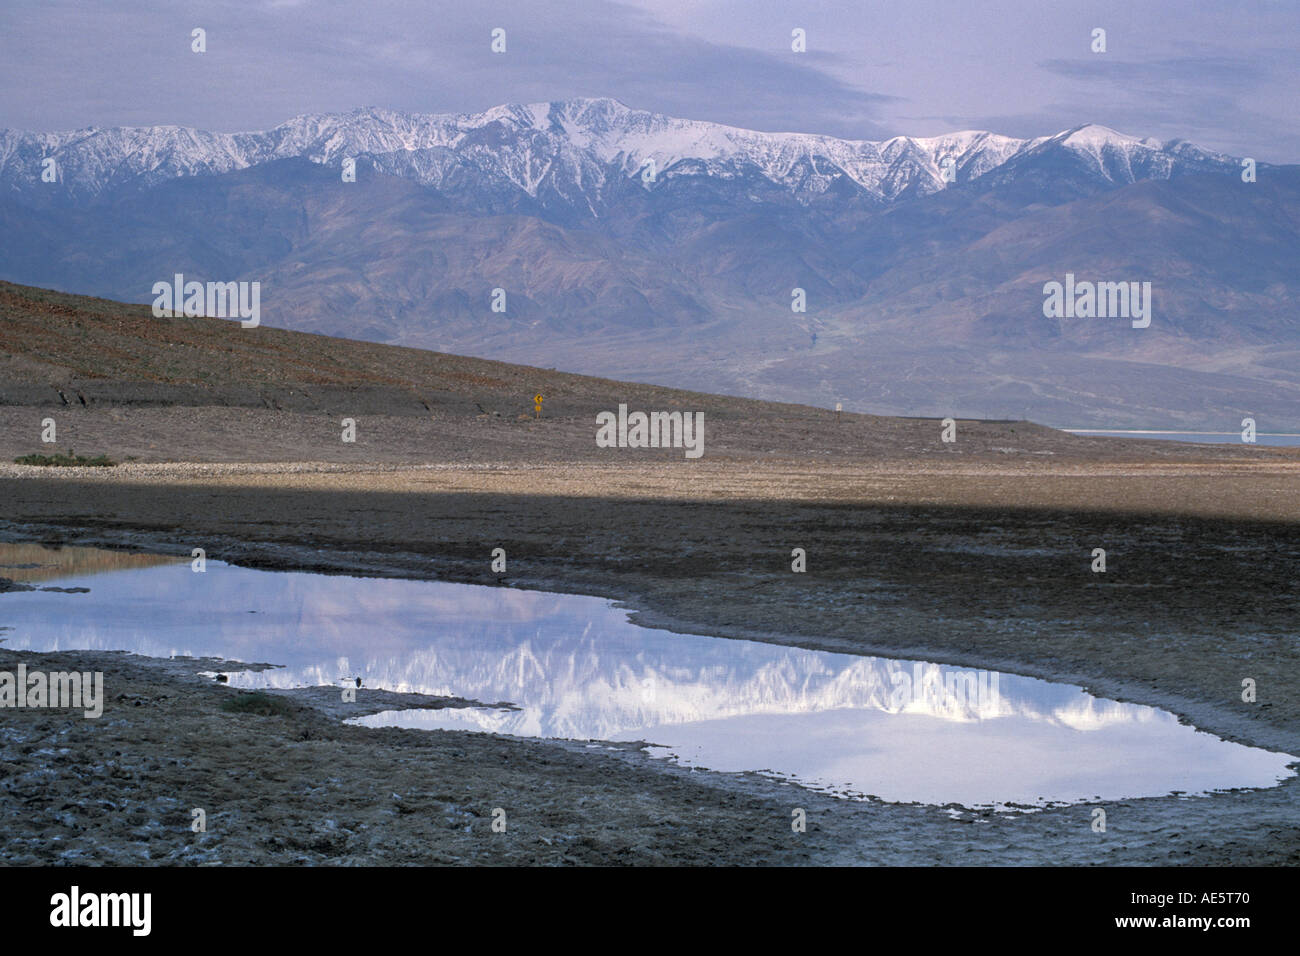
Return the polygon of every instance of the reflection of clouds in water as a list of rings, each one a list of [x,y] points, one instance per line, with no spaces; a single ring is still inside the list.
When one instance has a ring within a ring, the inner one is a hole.
[[[477,708],[374,715],[363,722],[585,739],[645,739],[698,748],[712,767],[740,761],[739,769],[770,767],[814,779],[875,780],[896,779],[917,792],[951,793],[955,765],[975,793],[981,784],[1019,793],[1052,778],[1075,797],[1103,779],[1122,787],[1114,796],[1192,788],[1163,780],[1182,760],[1203,768],[1202,786],[1264,785],[1277,780],[1283,758],[1196,734],[1169,714],[1148,707],[1097,699],[1072,686],[966,668],[838,654],[638,628],[624,612],[601,599],[469,585],[254,571],[209,562],[207,574],[194,574],[186,564],[95,576],[91,595],[23,593],[3,595],[11,647],[125,649],[154,656],[184,653],[281,664],[273,671],[232,673],[231,685],[247,687],[335,684],[360,674],[366,687],[516,703],[520,711]],[[1248,775],[1224,756],[1233,748],[1268,759]]]

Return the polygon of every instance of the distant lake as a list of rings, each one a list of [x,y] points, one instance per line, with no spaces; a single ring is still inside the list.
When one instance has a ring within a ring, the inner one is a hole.
[[[1120,437],[1199,443],[1219,443],[1242,444],[1240,432],[1194,432],[1172,431],[1122,430],[1079,429],[1061,429],[1072,434],[1087,436]],[[1257,433],[1256,445],[1285,446],[1300,446],[1300,434],[1288,433]]]

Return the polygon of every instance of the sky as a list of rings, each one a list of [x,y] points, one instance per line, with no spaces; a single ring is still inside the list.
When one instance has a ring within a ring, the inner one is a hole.
[[[475,112],[503,103],[529,103],[583,96],[612,96],[634,108],[770,131],[816,132],[860,140],[981,129],[1019,137],[1043,135],[1091,122],[1134,135],[1176,139],[1267,162],[1300,163],[1300,0],[840,0],[836,2],[757,0],[463,0],[454,3],[405,0],[111,0],[0,0],[0,127],[45,131],[124,125],[182,125],[221,131],[267,129],[303,113],[340,112],[367,106],[432,113]],[[191,52],[191,30],[206,30],[207,52]],[[505,29],[506,53],[490,51],[492,29]],[[791,50],[791,30],[805,30],[807,52]],[[1106,30],[1106,52],[1092,52],[1094,28]]]

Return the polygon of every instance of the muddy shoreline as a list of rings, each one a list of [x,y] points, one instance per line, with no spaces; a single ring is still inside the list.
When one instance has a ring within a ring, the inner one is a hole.
[[[1097,502],[1062,500],[1057,510],[1009,509],[997,502],[1004,477],[978,479],[964,509],[935,505],[931,497],[954,497],[952,474],[887,476],[864,469],[818,498],[785,470],[753,469],[740,494],[697,469],[681,482],[637,472],[559,475],[516,468],[385,469],[332,476],[281,466],[268,474],[120,479],[0,480],[13,504],[0,531],[5,537],[187,553],[201,544],[212,558],[258,567],[489,583],[489,541],[508,548],[510,586],[590,594],[621,601],[646,626],[831,650],[985,667],[1081,685],[1097,695],[1161,707],[1220,737],[1300,753],[1295,600],[1297,528],[1284,514],[1248,512],[1295,507],[1268,489],[1295,489],[1294,474],[1275,471],[1253,478],[1204,469],[1191,480],[1227,494],[1184,496],[1171,516],[1149,508],[1106,508],[1104,487]],[[164,723],[232,739],[249,753],[309,751],[291,779],[243,784],[239,816],[259,823],[212,843],[198,858],[160,849],[155,862],[854,863],[1227,864],[1300,862],[1300,788],[1294,779],[1269,790],[1123,801],[1107,806],[1109,833],[1092,833],[1087,804],[1013,816],[868,801],[851,803],[754,775],[688,774],[633,749],[350,727],[304,698],[291,732],[271,718],[232,717],[216,709],[206,684],[139,659],[114,665],[157,695],[185,701],[183,714],[135,706],[115,715],[133,729],[112,738],[125,752],[158,762],[173,749],[148,743]],[[476,808],[465,831],[363,809],[384,806],[375,786],[396,768],[411,793],[435,791],[418,767],[440,767],[465,788],[445,805]],[[287,786],[310,787],[328,746],[294,734],[325,733],[351,771],[334,777],[320,817],[346,805],[360,813],[344,836],[317,837]],[[77,809],[62,810],[82,830],[65,838],[85,850],[69,860],[140,861],[141,838],[98,829]],[[1010,478],[1021,500],[1059,495],[1069,476],[1021,473]],[[490,799],[518,807],[523,843],[491,839]],[[1114,586],[1100,595],[1085,556],[1096,539],[1110,543]],[[8,862],[60,862],[61,856],[29,835],[5,848]],[[4,778],[4,817],[41,800],[20,775]],[[1130,488],[1132,500],[1169,493],[1169,476],[1106,476]],[[51,749],[16,726],[11,713],[0,712],[7,748]],[[787,557],[792,544],[807,546],[815,574],[791,575]],[[1260,681],[1259,703],[1238,701],[1241,674]],[[42,729],[52,739],[80,739],[65,719]],[[808,833],[790,832],[790,807],[808,809]],[[269,849],[267,833],[297,833],[292,850]],[[143,770],[131,790],[142,797],[161,785]],[[222,767],[217,755],[190,747],[185,760]],[[167,820],[161,830],[188,841],[188,819]],[[424,853],[397,850],[413,839],[424,841]],[[68,762],[69,769],[94,761],[96,750]],[[65,778],[71,808],[81,784]],[[541,486],[536,494],[519,493],[518,482]]]
[[[841,799],[754,773],[693,772],[647,755],[636,743],[544,741],[462,732],[345,726],[339,719],[394,704],[380,694],[367,704],[364,691],[352,715],[333,702],[337,687],[274,691],[291,702],[287,713],[269,717],[225,712],[220,705],[233,693],[196,672],[235,667],[228,662],[187,658],[165,660],[112,652],[21,652],[0,650],[5,666],[102,670],[113,690],[102,719],[88,722],[58,711],[0,712],[0,818],[4,824],[0,853],[5,865],[1075,865],[1294,865],[1300,862],[1300,777],[1268,789],[1105,802],[1108,832],[1092,831],[1091,803],[1020,813]],[[795,808],[805,811],[807,831],[796,835],[789,826]],[[496,809],[506,811],[506,832],[491,830]],[[194,809],[205,812],[205,832],[193,831]]]
[[[607,599],[624,609],[636,625],[678,633],[753,641],[814,650],[902,659],[917,659],[960,667],[981,668],[1079,686],[1096,697],[1157,707],[1178,715],[1180,721],[1230,741],[1267,749],[1300,752],[1300,737],[1290,728],[1271,727],[1220,706],[1209,706],[1183,696],[1089,670],[1068,673],[1019,657],[991,658],[940,645],[898,645],[857,640],[851,642],[822,635],[765,631],[695,618],[688,619],[648,607],[650,600],[643,594],[620,588],[575,590],[559,577],[465,575],[462,563],[425,555],[406,555],[376,552],[337,552],[310,545],[267,542],[255,543],[205,534],[203,540],[216,548],[207,556],[255,569],[478,584],[504,584],[512,588],[582,595]],[[189,546],[170,534],[113,530],[81,531],[56,525],[18,525],[0,521],[0,540],[40,542],[189,556]],[[237,670],[263,666],[228,661],[228,669]],[[338,711],[317,699],[315,706],[337,715]]]

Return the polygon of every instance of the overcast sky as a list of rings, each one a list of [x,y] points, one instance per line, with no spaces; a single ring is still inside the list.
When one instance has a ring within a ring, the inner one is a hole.
[[[0,126],[47,131],[95,126],[177,124],[226,131],[270,128],[297,114],[375,106],[426,112],[478,111],[491,105],[609,95],[637,108],[767,130],[793,130],[871,139],[977,128],[1018,136],[1042,135],[1092,121],[1135,135],[1187,139],[1208,147],[1272,162],[1300,162],[1300,0],[840,0],[836,3],[765,0],[528,0],[440,2],[405,0],[221,0],[193,4],[176,0],[0,0]],[[506,29],[507,53],[495,55],[488,48],[493,27]],[[207,53],[190,52],[190,31],[207,30]],[[808,52],[791,52],[791,29],[806,30]],[[1106,29],[1107,53],[1090,51],[1094,27]]]

